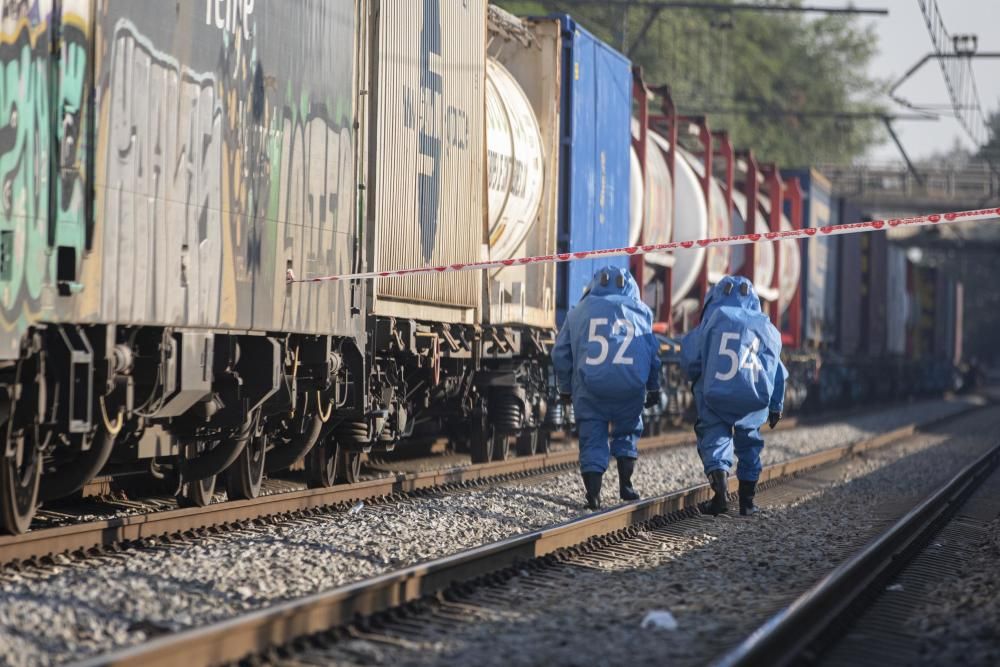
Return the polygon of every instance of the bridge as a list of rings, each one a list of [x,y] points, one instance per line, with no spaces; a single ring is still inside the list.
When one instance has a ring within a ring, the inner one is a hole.
[[[903,164],[865,165],[821,165],[817,168],[831,180],[835,195],[851,199],[865,209],[892,211],[896,213],[921,213],[971,209],[1000,204],[1000,169],[992,169],[986,163],[974,163],[961,168],[925,166],[918,168],[918,175],[914,175]]]
[[[918,166],[919,178],[901,164],[867,165],[821,165],[817,167],[831,182],[834,195],[850,199],[871,215],[882,218],[1000,206],[1000,172],[982,162],[961,167],[941,166]],[[889,236],[908,246],[919,246],[927,250],[945,250],[958,251],[967,256],[987,254],[995,256],[1000,252],[1000,223],[964,223],[920,230],[894,230]]]

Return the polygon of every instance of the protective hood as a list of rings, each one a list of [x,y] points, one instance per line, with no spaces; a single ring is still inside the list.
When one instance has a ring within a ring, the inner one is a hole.
[[[706,297],[702,313],[701,321],[706,321],[716,309],[722,306],[738,307],[753,312],[761,312],[760,300],[751,281],[744,276],[726,276],[711,289]]]
[[[639,291],[635,280],[627,269],[613,266],[607,266],[596,271],[590,283],[585,290],[585,295],[600,296],[623,295],[639,301]]]

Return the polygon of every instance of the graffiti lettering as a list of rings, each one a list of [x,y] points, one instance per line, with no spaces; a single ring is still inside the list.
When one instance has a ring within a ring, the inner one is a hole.
[[[326,89],[340,85],[327,77],[335,70],[323,67],[310,79],[300,70],[309,60],[295,64],[294,77],[278,69],[285,84],[279,88],[276,76],[265,73],[264,66],[272,60],[258,60],[258,48],[249,48],[239,35],[223,50],[217,86],[224,92],[224,202],[229,212],[230,236],[234,249],[236,317],[242,320],[249,315],[254,326],[302,328],[318,327],[327,332],[343,325],[348,304],[348,285],[315,293],[304,291],[286,295],[286,270],[291,267],[296,273],[319,274],[328,266],[353,267],[355,226],[354,179],[354,137],[352,133],[349,98],[310,99],[311,81]],[[323,13],[327,26],[311,26],[319,39],[336,41],[339,30],[351,25],[350,14]],[[224,322],[232,318],[225,312]]]
[[[255,0],[205,0],[206,9],[205,20],[206,25],[235,34],[238,30],[242,32],[243,38],[248,41],[251,37],[251,31],[250,18],[254,10]]]
[[[280,169],[279,197],[273,210],[276,218],[302,224],[285,224],[284,247],[289,249],[291,256],[303,258],[305,273],[315,274],[325,266],[351,267],[351,255],[337,244],[352,231],[352,207],[340,201],[340,193],[350,193],[353,176],[353,139],[348,129],[334,130],[323,119],[315,118],[303,124],[285,118],[282,145],[275,166]],[[332,310],[347,307],[337,289],[338,308],[330,309],[330,294],[309,294],[292,305],[291,322],[296,324],[329,318]],[[276,289],[283,290],[285,285],[284,264],[275,269]],[[281,302],[275,302],[276,318],[282,307]]]
[[[103,313],[114,314],[121,320],[209,324],[217,320],[220,290],[222,186],[221,182],[222,142],[221,108],[212,80],[183,70],[135,36],[127,24],[116,32],[111,67],[110,106],[103,244]]]
[[[0,0],[0,333],[0,358],[16,357],[20,336],[31,322],[42,320],[255,327],[267,330],[343,331],[355,327],[345,316],[349,286],[289,294],[284,283],[286,265],[306,274],[351,271],[357,250],[356,151],[353,133],[353,68],[319,56],[332,43],[348,44],[354,36],[352,8],[313,0],[276,8],[249,0],[205,0],[205,19],[219,51],[205,45],[199,5],[185,30],[199,32],[199,48],[167,51],[177,13],[161,3],[144,4],[141,12],[130,1],[106,0],[96,26],[91,25],[92,2],[77,0]],[[250,45],[260,12],[278,15],[303,42],[298,49],[279,39]],[[94,47],[99,51],[96,63],[88,62]]]
[[[59,43],[60,58],[51,58],[51,43],[56,32],[49,23],[52,12],[52,0],[6,1],[0,7],[0,192],[0,253],[5,259],[0,286],[0,318],[7,333],[0,341],[0,355],[6,356],[16,352],[19,334],[28,320],[44,310],[55,308],[53,284],[57,275],[56,255],[62,255],[66,264],[58,269],[69,283],[81,256],[85,241],[85,208],[80,145],[84,133],[85,75],[87,64],[83,19],[64,8]],[[70,254],[52,252],[56,247],[72,250]]]
[[[49,99],[48,59],[44,42],[48,33],[22,22],[11,44],[5,40],[0,49],[0,62],[2,66],[2,84],[0,93],[0,226],[13,230],[11,281],[3,286],[3,307],[12,312],[23,301],[34,302],[39,298],[44,278],[45,256],[48,234],[51,129]]]

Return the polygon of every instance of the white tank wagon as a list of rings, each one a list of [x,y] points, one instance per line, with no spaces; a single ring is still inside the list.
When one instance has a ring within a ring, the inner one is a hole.
[[[779,253],[779,289],[778,302],[779,314],[784,314],[791,303],[799,284],[801,269],[801,259],[798,241],[793,240],[783,240],[778,242]],[[763,195],[758,195],[758,202],[764,218],[770,220],[771,203],[770,199]],[[792,224],[782,211],[781,218],[781,231],[792,231]],[[773,253],[774,244],[763,244],[771,248]]]
[[[711,178],[709,194],[711,204],[708,223],[708,237],[717,238],[730,235],[732,228],[732,212],[728,210],[722,186],[717,179]],[[708,269],[708,284],[714,284],[727,275],[730,267],[731,247],[727,246],[714,246],[706,250]],[[684,149],[680,149],[680,154],[688,163],[699,178],[704,176],[704,166],[702,161]]]
[[[643,203],[645,195],[645,188],[643,180],[641,164],[634,147],[630,152],[630,213],[629,236],[629,245],[633,246],[639,243],[641,235],[643,222],[645,218]]]
[[[755,246],[755,286],[760,297],[766,301],[774,301],[777,297],[777,293],[771,286],[774,274],[775,258],[773,243],[762,243]],[[738,235],[748,233],[746,224],[747,212],[747,199],[742,192],[734,191],[733,196],[734,203],[733,234]],[[746,246],[742,245],[732,246],[732,258],[731,271],[738,272],[743,266],[747,252]],[[763,234],[770,232],[770,228],[767,222],[766,214],[758,204],[754,233]]]
[[[674,192],[676,211],[674,219],[673,240],[678,241],[702,239],[707,236],[709,228],[709,219],[707,206],[704,199],[698,177],[689,160],[681,154],[675,165],[675,188]],[[707,254],[706,249],[698,247],[676,253],[673,272],[672,304],[680,304],[682,299],[689,294],[696,283]],[[658,134],[650,133],[650,137],[661,151],[666,152],[670,148],[668,140]]]
[[[646,173],[644,177],[641,163],[636,149],[640,127],[638,120],[632,119],[632,145],[630,151],[630,216],[629,245],[648,244],[661,244],[671,242],[673,233],[673,196],[672,179],[666,156],[653,140],[651,134],[646,135],[645,159]],[[666,270],[672,268],[676,260],[676,254],[661,252],[644,255],[645,269],[641,276],[641,290],[644,300],[658,316],[666,297]]]
[[[653,138],[653,133],[647,134],[646,159],[647,174],[644,182],[641,166],[634,145],[631,151],[630,224],[629,245],[637,245],[641,241],[645,244],[658,244],[671,242],[673,235],[673,192],[669,167],[665,153],[661,150]],[[655,266],[665,267],[672,266],[674,261],[669,254],[662,253],[653,253],[646,256],[646,262]],[[633,120],[632,128],[633,140],[637,142],[639,129],[637,121]]]

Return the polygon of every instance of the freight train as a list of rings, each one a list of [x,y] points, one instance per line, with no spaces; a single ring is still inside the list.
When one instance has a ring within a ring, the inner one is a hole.
[[[558,323],[578,298],[594,267],[591,262],[507,267],[495,272],[301,284],[292,279],[551,253],[802,224],[799,190],[773,167],[761,166],[701,120],[677,117],[664,90],[649,90],[626,58],[565,16],[520,20],[480,0],[185,0],[175,3],[137,3],[126,0],[27,0],[0,3],[0,184],[0,411],[5,435],[0,467],[0,531],[24,533],[41,503],[75,495],[97,475],[121,485],[168,487],[185,505],[210,503],[218,484],[231,499],[257,496],[264,476],[301,464],[312,487],[356,479],[363,454],[447,438],[478,462],[546,451],[550,433],[573,422],[555,396],[548,355]],[[802,363],[791,364],[802,403],[811,383],[840,400],[831,369],[843,374],[842,387],[857,387],[850,360],[875,348],[841,344],[844,364],[820,363],[809,334],[849,320],[871,329],[880,310],[872,294],[806,313],[807,336],[799,336],[801,301],[812,304],[813,276],[823,272],[794,242],[734,250],[704,248],[630,262],[658,319],[664,359],[676,359],[678,335],[695,323],[704,290],[728,271],[750,274]],[[688,401],[678,366],[667,362],[665,403],[647,415],[655,428],[678,418]],[[923,321],[937,323],[944,300],[926,290],[949,289],[946,278],[907,273]],[[805,196],[809,224],[819,224],[819,194]],[[844,240],[838,266],[863,254]]]

